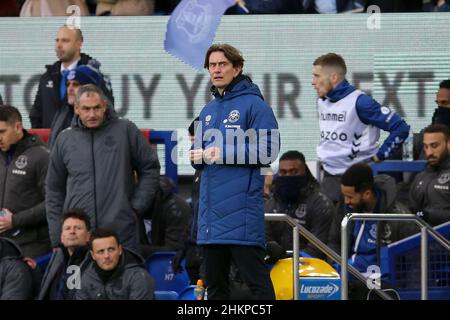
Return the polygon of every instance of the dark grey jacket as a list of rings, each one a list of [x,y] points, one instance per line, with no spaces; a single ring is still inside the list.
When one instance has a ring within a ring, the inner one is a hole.
[[[435,226],[450,221],[450,155],[442,164],[440,167],[436,168],[429,166],[415,177],[410,189],[410,199],[414,212],[423,212],[423,217],[430,225]]]
[[[79,246],[70,257],[69,253],[65,247],[61,246],[56,252],[54,252],[45,271],[38,296],[38,300],[56,300],[54,299],[70,300],[74,299],[76,288],[69,288],[66,284],[70,277],[75,277],[81,274],[88,264],[89,260],[89,248],[86,246]],[[60,288],[61,282],[65,283],[64,288]],[[77,272],[74,266],[79,267]],[[73,279],[70,283],[74,283],[75,279]],[[58,296],[58,290],[62,291]]]
[[[32,299],[33,292],[32,289],[32,279],[31,270],[22,259],[23,259],[22,253],[19,247],[14,242],[9,239],[4,238],[0,238],[0,300],[23,300]]]
[[[36,257],[50,252],[50,247],[44,202],[45,194],[44,184],[49,160],[49,154],[44,144],[37,135],[30,135],[24,129],[24,137],[19,141],[14,149],[9,149],[12,153],[12,159],[6,167],[8,153],[0,152],[0,159],[1,163],[0,170],[0,207],[9,209],[13,214],[12,222],[14,228],[0,235],[2,236],[12,238],[21,248],[25,256],[32,257]]]
[[[115,230],[124,246],[137,249],[138,245],[137,233],[138,226],[136,214],[143,215],[153,202],[155,193],[159,186],[159,175],[160,167],[156,152],[133,122],[124,119],[120,119],[107,113],[106,119],[99,129],[86,129],[76,116],[76,124],[60,133],[51,152],[50,161],[46,182],[46,204],[51,243],[54,248],[58,245],[61,231],[61,219],[62,213],[66,208],[77,207],[83,209],[90,217],[92,229],[100,227]],[[137,173],[139,182],[135,183],[134,169]]]
[[[55,115],[61,107],[67,104],[67,96],[61,99],[60,94],[60,86],[61,74],[60,70],[62,62],[58,61],[51,65],[46,65],[46,72],[40,77],[38,89],[29,117],[31,122],[32,128],[51,128],[52,123]],[[101,64],[88,55],[81,52],[81,56],[78,65],[85,65],[89,63],[96,66],[98,70]],[[100,87],[111,102],[114,103],[113,93],[110,85],[108,81],[105,81],[100,84]]]
[[[335,215],[335,208],[331,200],[321,193],[316,182],[310,181],[307,186],[300,191],[298,201],[295,205],[289,206],[278,199],[272,194],[265,204],[265,213],[286,213],[318,238],[326,244],[327,241],[331,222]],[[292,228],[285,223],[275,222],[266,222],[266,241],[276,241],[284,250],[292,250],[292,240],[293,242]],[[324,255],[302,237],[300,237],[300,249],[304,251],[311,256],[320,258]]]
[[[145,262],[142,257],[130,250],[124,249],[117,268],[109,280],[105,284],[99,276],[94,265],[95,262],[91,261],[85,272],[82,272],[81,289],[76,291],[75,298],[78,300],[149,300],[154,299],[154,281],[145,268]]]

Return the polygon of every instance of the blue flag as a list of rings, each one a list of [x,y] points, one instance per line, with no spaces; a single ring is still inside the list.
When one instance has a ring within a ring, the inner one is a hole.
[[[227,9],[235,4],[235,0],[183,0],[178,5],[173,12],[168,22],[164,44],[164,49],[171,54],[200,71],[202,70],[205,56],[207,50],[212,44],[218,26],[222,16]]]

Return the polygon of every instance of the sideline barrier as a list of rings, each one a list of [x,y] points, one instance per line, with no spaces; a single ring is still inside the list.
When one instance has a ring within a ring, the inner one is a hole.
[[[420,299],[420,283],[419,279],[420,269],[419,257],[420,235],[416,234],[381,248],[381,270],[387,277],[386,281],[390,283],[399,293],[402,299]],[[450,300],[450,253],[433,239],[429,239],[429,244],[428,283],[429,299],[438,300],[443,299]],[[450,235],[450,221],[433,228],[449,240]]]
[[[348,300],[348,277],[347,270],[351,267],[348,262],[348,252],[349,238],[348,225],[351,220],[376,221],[384,220],[391,221],[414,221],[420,228],[420,235],[421,239],[420,244],[421,255],[420,259],[421,277],[421,300],[428,300],[428,235],[431,235],[432,237],[449,251],[450,251],[450,243],[447,239],[437,232],[428,224],[424,220],[413,214],[366,213],[348,213],[343,219],[341,223],[341,300]]]

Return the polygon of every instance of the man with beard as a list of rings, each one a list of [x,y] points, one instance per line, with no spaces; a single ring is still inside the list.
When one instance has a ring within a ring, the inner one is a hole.
[[[434,111],[431,121],[431,124],[436,124],[440,123],[450,128],[450,79],[440,82],[438,90],[436,94],[436,98],[435,102],[437,106]],[[426,159],[424,152],[423,145],[423,129],[414,140],[414,159]]]
[[[58,30],[55,41],[55,50],[58,61],[51,65],[46,65],[46,71],[40,78],[37,94],[29,115],[32,128],[51,128],[54,117],[60,108],[67,104],[67,75],[79,65],[89,65],[98,70],[100,66],[99,62],[88,55],[81,52],[83,41],[83,35],[80,29],[70,26],[64,25]],[[103,81],[97,85],[100,87],[112,104],[114,104],[114,100],[111,87],[109,81]]]
[[[323,242],[327,242],[330,225],[335,215],[335,209],[333,204],[330,199],[320,192],[319,184],[310,171],[305,162],[304,154],[297,151],[292,150],[283,154],[279,161],[279,168],[278,175],[273,181],[273,193],[265,203],[265,213],[284,213],[295,219],[296,221],[307,229]],[[283,253],[287,250],[292,250],[292,243],[293,239],[291,227],[285,223],[273,222],[266,222],[266,239],[268,252],[274,262],[283,257]],[[324,255],[313,246],[305,241],[302,236],[300,243],[300,249],[311,256],[320,258]]]
[[[414,212],[422,216],[430,225],[435,226],[446,222],[450,220],[450,160],[449,156],[450,144],[450,130],[447,125],[439,124],[433,124],[425,128],[423,138],[423,149],[428,164],[427,168],[416,176],[411,186],[410,193],[410,199]]]
[[[341,232],[341,221],[347,213],[388,213],[405,214],[409,213],[408,209],[402,204],[395,200],[397,191],[394,178],[386,175],[379,175],[374,178],[371,167],[363,163],[359,163],[353,165],[344,172],[341,181],[341,191],[344,199],[344,203],[338,205],[338,211],[330,229],[329,246],[336,252],[340,254],[341,250],[340,246]],[[387,245],[404,237],[418,230],[410,228],[414,225],[407,222],[401,221],[355,221],[350,223],[349,228],[350,235],[349,248],[349,263],[363,273],[367,272],[369,267],[374,265],[381,266],[380,255],[380,250],[381,246]]]

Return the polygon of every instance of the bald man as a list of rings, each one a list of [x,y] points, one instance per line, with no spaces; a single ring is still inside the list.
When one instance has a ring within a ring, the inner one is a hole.
[[[46,72],[41,76],[37,93],[29,116],[31,122],[32,128],[51,128],[55,115],[59,109],[67,103],[67,74],[80,65],[91,65],[94,69],[99,69],[100,63],[88,55],[81,52],[83,44],[83,35],[81,30],[74,27],[64,25],[58,29],[55,40],[55,51],[58,61],[51,65],[46,65]],[[113,102],[113,96],[111,87],[108,80],[99,85],[112,104]]]

